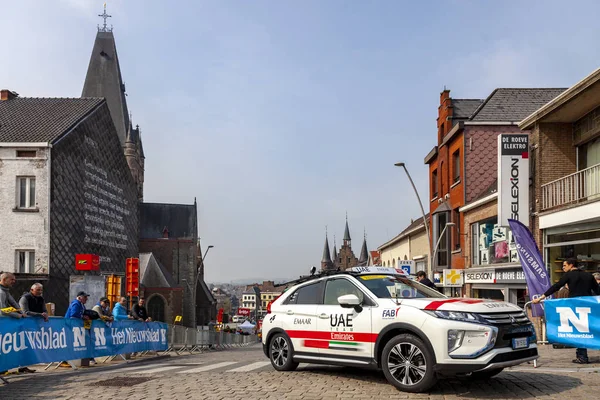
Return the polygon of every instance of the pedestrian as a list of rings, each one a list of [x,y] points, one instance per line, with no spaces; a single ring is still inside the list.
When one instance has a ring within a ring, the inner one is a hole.
[[[118,303],[116,303],[112,311],[112,314],[115,320],[119,321],[124,320],[130,319],[133,318],[129,315],[128,315],[126,307],[127,305],[127,301],[125,297],[121,297]]]
[[[150,322],[153,320],[152,319],[148,317],[148,314],[146,309],[144,305],[146,300],[142,297],[140,297],[137,304],[133,305],[130,315],[135,319],[142,322]]]
[[[42,296],[43,292],[43,285],[39,283],[34,283],[31,287],[29,292],[23,294],[23,295],[19,301],[20,308],[26,315],[34,317],[39,317],[43,318],[47,323],[48,317],[44,299]]]
[[[418,271],[416,275],[416,278],[418,282],[433,289],[437,290],[436,286],[435,285],[432,281],[428,279],[426,273],[423,271]]]
[[[94,311],[98,314],[100,318],[106,322],[112,322],[114,319],[110,310],[110,302],[107,297],[102,297],[99,301],[92,309]]]
[[[88,320],[89,318],[85,313],[85,304],[88,300],[89,294],[83,291],[79,291],[76,298],[72,301],[65,315],[65,318],[75,318],[79,319]]]
[[[23,318],[28,316],[21,308],[10,293],[9,289],[13,287],[16,281],[15,275],[8,272],[2,272],[0,275],[0,309],[2,309],[2,314],[18,319]],[[25,367],[20,367],[18,372],[34,373],[36,371]],[[6,373],[8,371],[2,371],[0,374]]]
[[[598,285],[600,285],[600,272],[597,272],[593,274],[594,277]]]
[[[577,260],[571,258],[564,261],[562,266],[564,273],[560,280],[549,288],[544,294],[533,300],[533,303],[536,304],[559,290],[563,286],[568,285],[569,294],[569,298],[588,296],[600,295],[600,288],[593,275],[587,272],[581,270],[576,267]],[[587,348],[576,348],[576,359],[572,360],[573,363],[581,364],[585,364],[589,363]]]

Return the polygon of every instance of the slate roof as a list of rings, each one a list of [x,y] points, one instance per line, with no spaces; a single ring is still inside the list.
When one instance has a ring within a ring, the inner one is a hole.
[[[163,238],[163,231],[166,226],[169,232],[169,238],[186,239],[197,238],[197,215],[196,204],[191,205],[175,204],[151,203],[140,203],[140,239],[152,239]]]
[[[386,247],[407,236],[407,234],[423,224],[423,218],[422,216],[413,220],[408,226],[392,239],[377,248],[380,249]],[[426,219],[429,223],[430,220],[430,214],[426,214]]]
[[[84,119],[105,100],[100,98],[22,98],[18,97],[0,102],[0,142],[51,142],[60,137],[78,123]]]
[[[467,119],[471,117],[471,116],[483,102],[485,100],[479,99],[452,99],[453,119]]]
[[[565,88],[498,88],[493,91],[474,114],[470,117],[472,121],[519,122],[559,95],[567,89]]]
[[[168,271],[156,258],[153,253],[140,253],[139,256],[140,261],[139,265],[140,271],[140,283],[146,287],[159,288],[174,288],[178,286],[171,274]]]
[[[82,92],[82,97],[102,97],[106,98],[121,144],[125,144],[130,123],[127,104],[125,94],[125,87],[122,77],[113,32],[98,32],[96,37],[89,64]]]
[[[368,247],[366,241],[366,237],[365,237],[363,242],[359,259],[358,264],[360,266],[366,266],[368,263],[369,258]]]
[[[330,250],[328,242],[328,238],[326,237],[324,248],[323,250],[323,254],[321,262],[330,264],[332,261],[330,255]]]

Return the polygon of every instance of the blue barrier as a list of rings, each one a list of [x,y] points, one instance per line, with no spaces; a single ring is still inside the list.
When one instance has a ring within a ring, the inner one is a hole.
[[[8,317],[0,317],[0,371],[8,370],[17,367],[26,366],[35,364],[106,356],[145,351],[163,351],[167,349],[168,325],[160,322],[118,321],[107,323],[100,320],[94,320],[88,330],[84,326],[84,321],[77,319],[51,318],[46,322],[40,318],[28,318],[16,319]]]
[[[600,350],[600,296],[587,296],[564,299],[548,300],[544,302],[547,335],[549,343],[554,343],[568,345],[573,347]]]

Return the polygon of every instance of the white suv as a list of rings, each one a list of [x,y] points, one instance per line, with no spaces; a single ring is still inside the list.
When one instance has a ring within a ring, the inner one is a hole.
[[[346,272],[325,273],[299,279],[277,299],[270,304],[262,326],[263,351],[277,371],[295,370],[300,362],[377,368],[382,369],[388,381],[400,390],[411,392],[426,392],[442,376],[467,374],[475,378],[488,378],[497,374],[505,368],[536,359],[538,355],[534,328],[524,312],[518,306],[500,301],[464,298],[448,298],[438,292],[411,279],[400,270],[383,267],[358,267]]]

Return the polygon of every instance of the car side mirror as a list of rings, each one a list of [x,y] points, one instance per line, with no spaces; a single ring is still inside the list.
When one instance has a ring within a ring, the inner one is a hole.
[[[357,312],[361,312],[362,311],[361,302],[359,298],[355,295],[353,294],[347,294],[349,295],[345,295],[338,297],[338,302],[342,308],[355,308]]]

